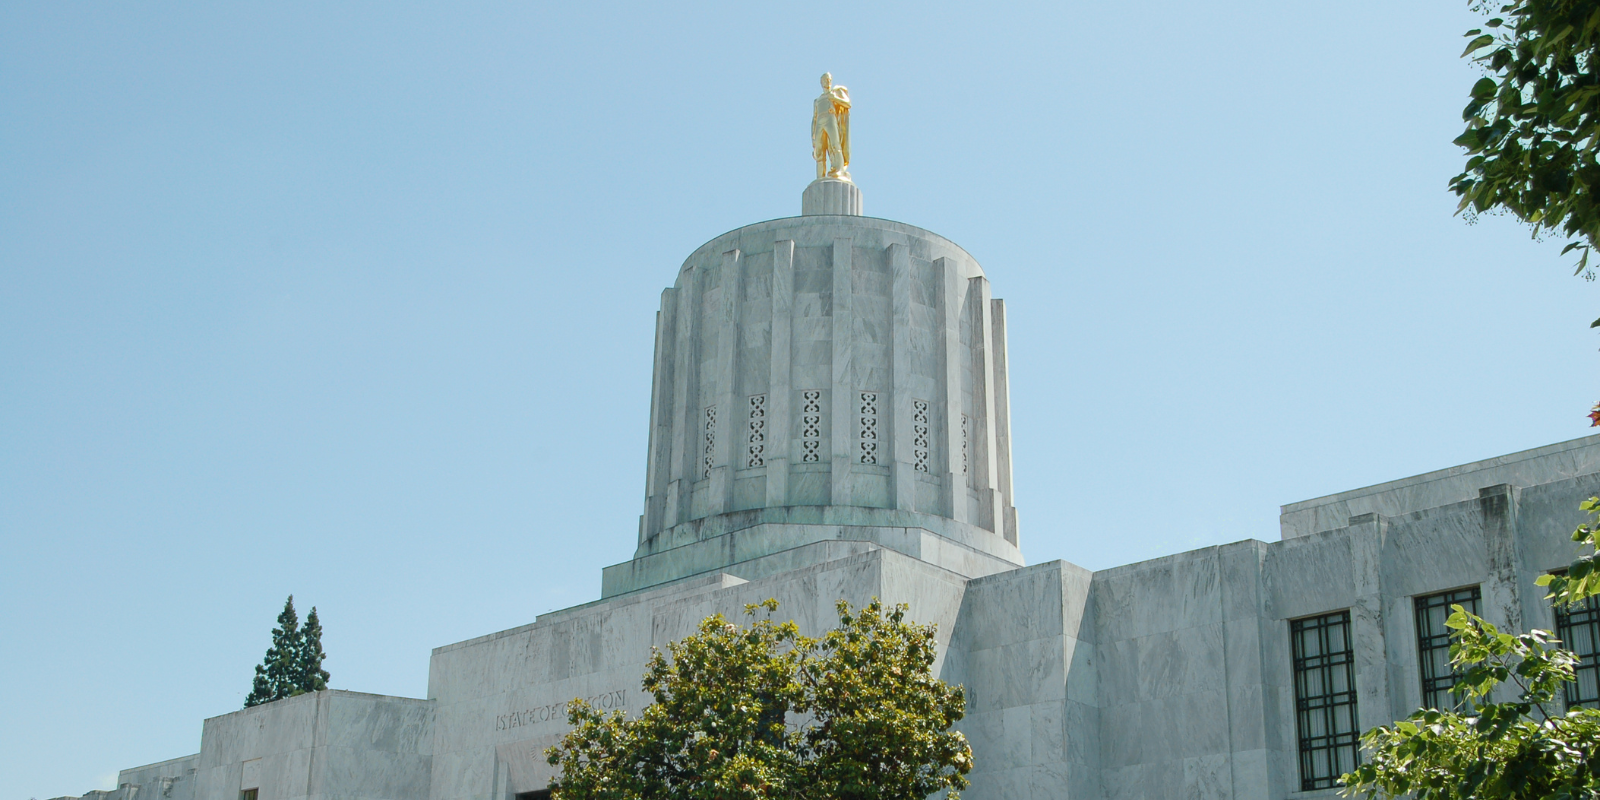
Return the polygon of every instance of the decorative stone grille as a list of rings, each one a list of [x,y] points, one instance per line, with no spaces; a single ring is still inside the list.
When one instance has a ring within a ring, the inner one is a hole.
[[[717,410],[715,406],[705,407],[704,416],[704,427],[703,442],[702,479],[709,478],[714,464],[716,433]]]
[[[859,414],[860,421],[859,436],[860,447],[859,462],[863,464],[878,464],[878,394],[873,392],[861,392]]]
[[[930,440],[929,405],[927,401],[919,400],[912,400],[913,416],[912,421],[914,470],[924,473],[929,473],[930,449],[929,444]]]
[[[822,407],[820,390],[805,390],[803,394],[801,438],[803,463],[814,463],[820,461]]]
[[[961,425],[960,436],[961,437],[960,446],[961,462],[962,474],[965,479],[969,474],[969,416],[963,413],[960,418]]]
[[[748,434],[746,464],[747,468],[764,467],[764,452],[766,413],[766,394],[749,396],[749,411]]]

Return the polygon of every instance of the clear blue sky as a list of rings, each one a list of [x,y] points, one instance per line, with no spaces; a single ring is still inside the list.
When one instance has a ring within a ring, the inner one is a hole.
[[[1459,59],[1466,3],[1148,3],[960,7],[931,4],[450,4],[110,4],[11,2],[0,5],[0,702],[0,800],[28,800],[109,787],[116,770],[198,751],[201,719],[239,708],[285,594],[321,611],[334,688],[422,697],[430,648],[532,621],[536,614],[597,598],[600,568],[631,556],[641,504],[654,310],[682,260],[696,245],[740,224],[795,214],[811,171],[807,124],[818,75],[830,69],[855,99],[853,170],[870,214],[923,226],[959,242],[982,262],[1009,311],[1017,502],[1026,557],[1102,568],[1241,538],[1276,539],[1278,505],[1580,436],[1595,399],[1600,291],[1574,277],[1556,242],[1536,243],[1504,217],[1466,225],[1445,186],[1464,160],[1451,143],[1474,71]]]

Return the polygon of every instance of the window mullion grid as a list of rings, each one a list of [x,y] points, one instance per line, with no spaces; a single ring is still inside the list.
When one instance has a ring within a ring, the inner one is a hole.
[[[1303,791],[1334,786],[1338,776],[1356,765],[1358,737],[1355,727],[1355,694],[1353,668],[1353,655],[1348,611],[1291,622],[1291,639],[1296,695],[1298,746]],[[1333,633],[1336,625],[1341,633],[1339,650],[1334,650]],[[1308,642],[1316,647],[1316,653],[1305,653]]]
[[[1591,597],[1574,606],[1556,606],[1556,632],[1564,647],[1572,651],[1578,660],[1575,670],[1575,681],[1566,684],[1564,693],[1568,710],[1582,707],[1600,708],[1600,598]]]
[[[1446,710],[1462,710],[1464,702],[1450,691],[1460,677],[1449,663],[1448,656],[1451,634],[1445,624],[1454,605],[1460,605],[1470,613],[1478,614],[1481,597],[1480,587],[1473,587],[1419,597],[1414,600],[1414,612],[1418,644],[1419,675],[1422,707]]]

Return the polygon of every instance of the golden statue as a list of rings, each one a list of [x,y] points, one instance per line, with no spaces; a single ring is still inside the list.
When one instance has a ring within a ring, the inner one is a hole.
[[[824,93],[814,101],[814,110],[811,130],[814,156],[817,163],[817,176],[819,180],[825,177],[850,181],[848,167],[850,159],[849,124],[850,102],[847,87],[833,85],[831,75],[827,72],[820,78]],[[831,170],[827,164],[831,158],[832,164]]]

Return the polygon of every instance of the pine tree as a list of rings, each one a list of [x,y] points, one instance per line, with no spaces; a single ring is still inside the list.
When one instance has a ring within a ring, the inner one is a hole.
[[[322,630],[316,608],[312,607],[301,631],[301,639],[296,666],[297,670],[297,693],[314,692],[326,689],[330,674],[321,667],[325,656],[321,643]]]
[[[255,675],[253,681],[252,689],[245,702],[246,708],[268,702],[273,699],[271,687],[264,666],[258,664],[255,668]]]
[[[293,598],[291,594],[287,599],[284,609],[277,618],[278,627],[273,630],[273,641],[266,653],[263,663],[257,666],[252,690],[244,703],[247,708],[287,697],[297,693],[297,670],[301,655],[302,637],[293,603]]]

